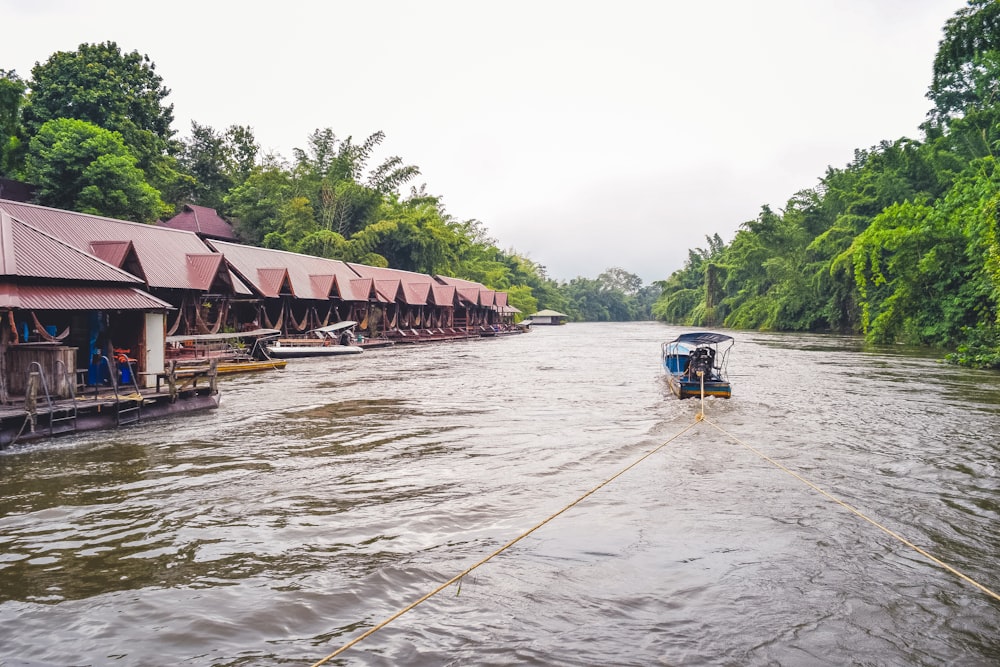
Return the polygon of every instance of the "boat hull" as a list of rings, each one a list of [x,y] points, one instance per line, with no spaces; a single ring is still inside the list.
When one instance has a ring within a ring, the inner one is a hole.
[[[339,356],[363,353],[363,348],[354,346],[336,345],[325,346],[321,345],[274,345],[267,348],[268,354],[273,357],[281,359],[309,357],[322,357]]]
[[[693,398],[699,398],[702,394],[702,386],[700,381],[695,381],[683,379],[672,375],[668,375],[668,381],[672,393],[680,399]],[[727,399],[731,397],[731,386],[729,382],[725,381],[706,381],[704,384],[704,395]]]

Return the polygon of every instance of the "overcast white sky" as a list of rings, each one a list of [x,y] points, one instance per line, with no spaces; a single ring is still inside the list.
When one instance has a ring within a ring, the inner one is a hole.
[[[502,248],[512,248],[545,266],[552,278],[594,277],[608,267],[619,266],[651,283],[681,267],[690,247],[705,247],[705,234],[719,233],[727,243],[742,222],[755,218],[764,203],[780,210],[795,191],[814,186],[828,166],[843,167],[857,149],[905,136],[916,138],[930,104],[924,97],[944,22],[967,3],[963,0],[662,0],[513,0],[260,1],[0,0],[0,69],[14,69],[27,80],[33,65],[57,52],[108,40],[151,57],[171,94],[178,136],[187,137],[192,119],[220,130],[232,124],[251,125],[262,147],[289,157],[315,128],[331,127],[338,137],[361,139],[380,129],[386,133],[383,157],[396,154],[422,170],[419,178],[455,218],[481,220]]]

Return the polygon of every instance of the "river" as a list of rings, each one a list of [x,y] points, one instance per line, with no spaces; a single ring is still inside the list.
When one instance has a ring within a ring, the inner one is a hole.
[[[655,323],[582,323],[499,339],[372,350],[352,358],[291,360],[286,370],[223,378],[220,410],[8,449],[0,455],[0,661],[2,667],[51,665],[306,665],[317,661],[517,537],[668,440],[663,448],[451,586],[331,661],[345,665],[1000,665],[1000,603],[775,466],[779,463],[986,587],[1000,592],[1000,374],[951,367],[918,350],[865,348],[856,338],[738,332],[730,363],[734,398],[706,400],[706,421],[694,424],[699,402],[671,397],[659,364],[659,345],[682,330]]]

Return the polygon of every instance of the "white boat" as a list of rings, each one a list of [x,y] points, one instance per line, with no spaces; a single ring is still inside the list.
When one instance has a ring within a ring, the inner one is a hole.
[[[344,344],[351,336],[343,336],[343,342],[338,339],[338,333],[350,330],[358,322],[346,321],[309,331],[312,337],[292,338],[276,338],[266,343],[268,354],[273,357],[282,359],[289,358],[324,356],[335,356],[363,353],[363,348],[358,346]]]
[[[333,356],[351,354],[357,354],[363,352],[363,348],[356,346],[338,344],[332,340],[328,342],[320,340],[315,343],[311,340],[277,339],[268,344],[267,348],[270,355],[279,359],[316,356]]]

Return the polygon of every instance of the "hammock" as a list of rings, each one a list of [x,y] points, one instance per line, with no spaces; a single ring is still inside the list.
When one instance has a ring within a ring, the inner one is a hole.
[[[330,315],[336,312],[332,303],[331,304],[326,315],[323,319],[320,327],[328,326],[330,322]],[[317,312],[317,320],[319,319]]]
[[[170,336],[176,334],[182,321],[186,320],[184,310],[184,303],[182,302],[174,322],[165,335]]]
[[[195,326],[199,334],[206,334],[208,333],[215,334],[219,332],[225,317],[228,303],[224,301],[220,308],[215,323],[210,326],[206,323],[201,314],[201,306],[195,305]]]
[[[65,339],[68,335],[70,331],[70,327],[68,327],[61,333],[55,336],[51,335],[38,320],[34,312],[32,310],[31,315],[36,331],[40,336],[43,339],[49,342],[59,342]]]
[[[288,307],[288,312],[290,323],[296,332],[300,333],[305,331],[308,329],[309,321],[309,312],[307,308],[302,320],[297,322],[294,315],[294,312],[290,304]]]

